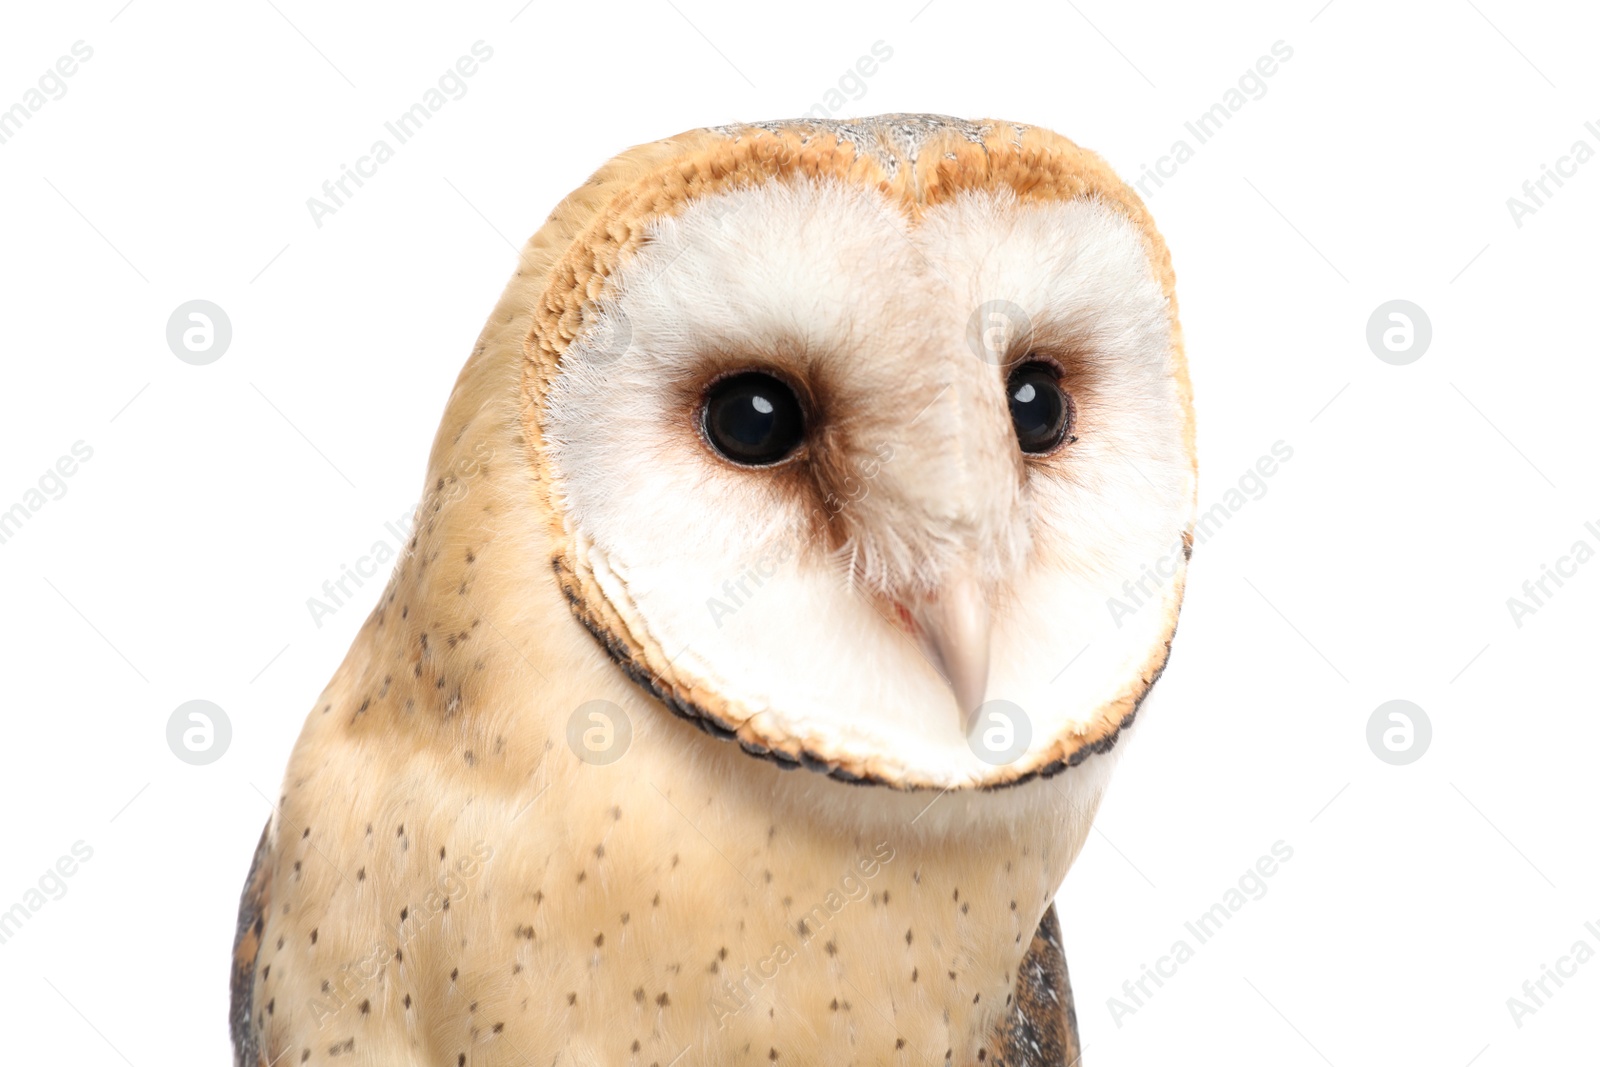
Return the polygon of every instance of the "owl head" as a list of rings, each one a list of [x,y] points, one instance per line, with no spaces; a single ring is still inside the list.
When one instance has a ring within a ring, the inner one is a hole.
[[[1001,786],[1056,773],[1114,745],[1165,664],[1181,600],[1195,497],[1194,424],[1168,253],[1141,202],[1098,157],[1041,128],[919,115],[893,115],[851,122],[784,121],[695,131],[623,153],[565,202],[534,242],[546,272],[523,337],[523,443],[550,521],[550,565],[573,613],[625,673],[669,710],[753,756],[862,783],[942,790]]]

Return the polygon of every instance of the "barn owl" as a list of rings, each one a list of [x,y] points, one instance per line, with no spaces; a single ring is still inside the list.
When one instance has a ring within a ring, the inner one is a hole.
[[[412,538],[344,661],[310,711],[249,873],[237,929],[231,1022],[238,1063],[416,1065],[1073,1064],[1078,1046],[1054,897],[1085,839],[1117,753],[1171,650],[1191,539],[1195,492],[1194,422],[1168,252],[1141,202],[1097,156],[1037,126],[893,114],[859,121],[789,121],[702,129],[623,152],[566,199],[530,241],[455,386],[433,447]]]

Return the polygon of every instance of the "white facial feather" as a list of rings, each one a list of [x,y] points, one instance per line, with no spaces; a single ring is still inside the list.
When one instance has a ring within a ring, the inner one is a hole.
[[[1087,727],[1096,711],[1128,689],[1163,641],[1183,569],[1169,565],[1191,516],[1192,479],[1173,371],[1168,307],[1136,228],[1097,200],[1022,204],[1012,193],[967,193],[929,210],[917,226],[872,190],[842,184],[771,183],[703,199],[656,225],[649,241],[610,278],[596,322],[569,347],[548,397],[544,424],[567,520],[598,584],[628,624],[671,657],[674,671],[748,716],[764,716],[817,751],[865,752],[924,781],[950,786],[982,783],[996,772],[962,736],[945,683],[884,605],[900,593],[930,590],[965,557],[997,594],[987,698],[1012,701],[1028,716],[1034,754]],[[698,436],[693,384],[747,355],[745,366],[775,366],[827,383],[824,393],[848,489],[827,505],[843,547],[814,538],[811,502],[775,470],[738,470],[715,456]],[[1036,339],[1064,351],[1078,409],[1075,442],[1041,463],[1021,463],[1006,407],[1005,369],[986,362],[969,341],[975,308],[1000,299],[1022,309]],[[1107,602],[1143,580],[1143,608],[1115,618]]]

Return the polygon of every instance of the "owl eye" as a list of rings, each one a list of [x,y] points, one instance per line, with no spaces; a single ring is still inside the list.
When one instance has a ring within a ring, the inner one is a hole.
[[[1069,431],[1073,413],[1072,401],[1061,388],[1059,372],[1048,363],[1030,362],[1019,366],[1010,375],[1007,386],[1010,411],[1020,447],[1025,453],[1043,453],[1051,451],[1061,443]]]
[[[702,416],[703,433],[710,444],[726,458],[741,465],[764,466],[776,463],[788,456],[801,444],[804,433],[804,420],[799,402],[792,390],[777,378],[761,372],[746,372],[723,379],[714,384],[708,393]]]

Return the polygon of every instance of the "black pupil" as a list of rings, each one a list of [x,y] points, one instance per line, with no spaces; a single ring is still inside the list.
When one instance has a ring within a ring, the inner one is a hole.
[[[760,372],[748,372],[724,379],[711,388],[704,411],[704,429],[707,439],[722,455],[735,462],[747,465],[768,465],[783,459],[797,448],[803,437],[803,419],[799,404],[792,390],[776,378]]]
[[[1023,364],[1013,372],[1008,381],[1009,406],[1018,440],[1023,451],[1035,453],[1048,451],[1060,443],[1065,435],[1070,414],[1070,404],[1060,387],[1056,372],[1051,366],[1038,363]]]

